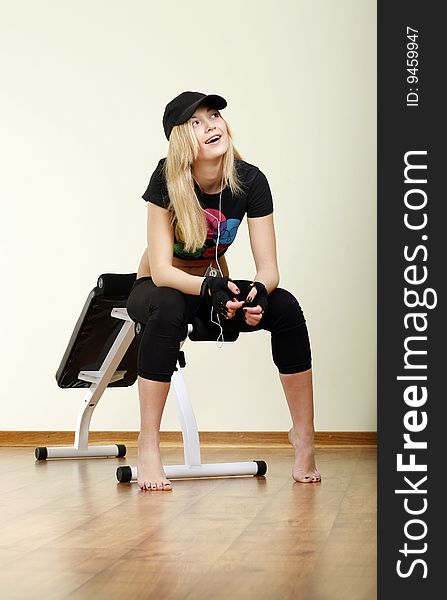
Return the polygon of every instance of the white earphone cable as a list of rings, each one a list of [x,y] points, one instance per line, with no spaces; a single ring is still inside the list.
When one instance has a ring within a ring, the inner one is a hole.
[[[218,248],[220,237],[220,226],[221,204],[223,181],[223,172],[221,182],[219,198],[219,214],[217,220],[217,226],[218,232],[216,244],[215,257],[216,263],[219,270],[221,276],[223,277],[223,273],[220,267],[218,259]],[[218,347],[222,349],[224,340],[223,331],[222,327],[220,323],[220,318],[218,313],[216,311],[216,315],[218,320],[217,322],[213,320],[213,311],[214,309],[211,305],[211,309],[210,316],[211,322],[219,326],[220,330],[219,336],[216,341]],[[211,217],[216,220],[216,216],[210,213],[204,209],[200,204],[198,198],[197,201],[201,209]],[[220,342],[220,338],[222,338]]]

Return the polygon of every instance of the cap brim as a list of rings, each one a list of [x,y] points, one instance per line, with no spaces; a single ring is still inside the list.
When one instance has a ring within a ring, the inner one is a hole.
[[[214,108],[221,110],[227,106],[227,102],[222,96],[211,94],[206,96],[195,102],[186,108],[177,119],[175,124],[178,125],[185,123],[194,113],[196,109],[199,105],[208,103]]]

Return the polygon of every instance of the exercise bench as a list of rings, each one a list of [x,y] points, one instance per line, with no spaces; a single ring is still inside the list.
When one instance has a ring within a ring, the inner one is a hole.
[[[94,410],[107,387],[121,387],[133,385],[137,378],[137,363],[139,343],[145,327],[143,323],[133,323],[126,310],[127,298],[136,279],[136,273],[125,274],[105,273],[98,278],[96,286],[88,295],[56,374],[57,385],[62,388],[88,388],[79,410],[75,432],[74,446],[64,447],[40,447],[35,449],[36,460],[89,457],[124,457],[127,449],[124,444],[102,445],[89,445],[88,440],[90,423]],[[167,477],[171,479],[185,478],[239,476],[243,475],[264,476],[267,470],[266,461],[257,461],[202,464],[197,423],[181,370],[187,365],[182,347],[188,337],[191,341],[216,342],[219,327],[196,318],[188,326],[187,335],[180,345],[176,368],[171,379],[175,392],[177,409],[183,437],[184,464],[163,466]],[[115,473],[119,482],[130,482],[137,479],[137,467],[120,466]],[[237,341],[239,332],[225,332],[225,342]]]

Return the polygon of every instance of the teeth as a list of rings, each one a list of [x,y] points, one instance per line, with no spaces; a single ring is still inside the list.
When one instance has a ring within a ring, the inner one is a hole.
[[[215,136],[211,138],[209,138],[211,139],[206,142],[207,144],[210,143],[211,143],[221,138],[219,137],[221,136]]]

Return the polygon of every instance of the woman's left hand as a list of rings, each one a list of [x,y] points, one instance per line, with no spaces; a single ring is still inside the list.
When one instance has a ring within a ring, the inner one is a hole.
[[[244,315],[244,319],[247,324],[251,326],[255,326],[259,324],[263,316],[263,309],[259,305],[251,307],[243,307]]]
[[[251,287],[246,299],[246,305],[243,309],[245,322],[249,325],[254,326],[258,325],[267,309],[268,299],[267,301],[268,295],[267,290],[262,282],[252,282]],[[249,304],[252,306],[247,306]]]

